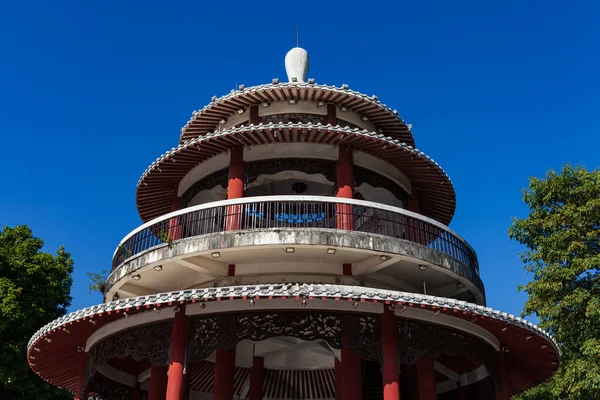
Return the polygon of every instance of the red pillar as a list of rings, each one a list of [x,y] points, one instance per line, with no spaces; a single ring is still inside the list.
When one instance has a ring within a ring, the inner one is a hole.
[[[457,388],[458,396],[458,400],[468,400],[469,389],[468,386],[460,386]]]
[[[336,170],[336,181],[337,191],[336,196],[342,198],[353,198],[354,183],[352,150],[350,147],[340,144]],[[338,229],[349,230],[353,230],[354,226],[353,209],[352,205],[342,204],[338,204],[336,207],[337,216],[336,220]]]
[[[259,116],[259,109],[258,105],[254,105],[250,107],[249,114],[249,120],[250,124],[259,125],[261,121],[261,119]]]
[[[229,349],[219,348],[216,353],[215,378],[213,396],[213,400],[232,400],[233,398],[235,363],[235,349]]]
[[[177,240],[181,238],[181,231],[180,218],[177,217],[169,219],[169,223],[168,236],[173,241]],[[180,200],[177,194],[177,188],[175,188],[173,194],[171,205],[171,212],[180,210]]]
[[[405,378],[402,383],[403,384],[402,389],[405,395],[404,400],[419,400],[418,388],[417,367],[416,363],[414,364],[408,364],[404,366],[404,370]]]
[[[183,377],[183,384],[181,394],[181,399],[184,400],[189,400],[190,394],[190,377],[191,373],[189,369],[190,367],[188,364],[186,367],[186,372]]]
[[[130,399],[133,400],[139,400],[140,392],[140,383],[137,379],[137,376],[135,384],[132,389]]]
[[[420,222],[412,217],[407,217],[408,219],[406,230],[405,238],[413,242],[424,244],[426,243],[425,238],[421,229],[420,228]],[[407,209],[410,211],[420,214],[420,208],[418,194],[413,187],[413,193],[409,196]]]
[[[81,400],[85,399],[85,393],[86,391],[84,385],[84,378],[86,370],[86,363],[87,353],[82,351],[80,354],[79,374],[75,393],[74,400]]]
[[[330,124],[333,126],[337,125],[337,118],[336,113],[337,115],[336,105],[331,103],[330,103],[328,104],[327,105],[327,113],[324,121],[325,125]]]
[[[227,193],[228,199],[243,198],[244,186],[244,175],[243,148],[239,146],[238,148],[232,149],[230,155],[230,160],[228,182],[228,188]]]
[[[384,311],[381,317],[382,351],[383,361],[383,396],[384,400],[400,400],[399,375],[397,352],[397,326],[394,312],[384,305]]]
[[[345,263],[341,266],[343,266],[343,275],[350,276],[352,275],[352,264],[348,263]]]
[[[344,386],[343,391],[343,400],[362,400],[362,390],[361,361],[353,349],[347,348],[341,348],[341,369],[342,381]]]
[[[417,361],[417,374],[418,384],[419,400],[437,400],[436,383],[434,364],[434,360],[424,356]]]
[[[243,158],[243,148],[239,147],[231,150],[230,159],[228,184],[227,195],[227,199],[234,199],[243,197],[244,191],[244,176],[245,172]],[[227,206],[227,215],[226,230],[236,230],[240,228],[242,205]]]
[[[499,383],[499,387],[496,388],[496,396],[497,400],[509,400],[510,398],[509,385],[508,376],[506,368],[506,354],[503,347],[501,349],[498,356]]]
[[[185,305],[179,305],[180,310],[175,313],[173,324],[170,354],[170,362],[166,395],[166,400],[180,400],[180,395],[182,391],[183,383],[183,377],[187,344],[188,324],[188,318],[185,313]]]
[[[164,366],[152,366],[149,387],[148,400],[165,400],[166,391],[167,383],[167,375],[168,367]]]
[[[250,378],[249,400],[263,400],[263,391],[262,393],[264,370],[264,357],[253,356],[253,361]]]
[[[408,210],[416,213],[420,213],[420,208],[418,194],[413,188],[413,193],[409,196],[408,201]]]
[[[337,357],[336,356],[334,364],[335,384],[335,400],[343,400],[343,382],[342,377],[341,364]]]

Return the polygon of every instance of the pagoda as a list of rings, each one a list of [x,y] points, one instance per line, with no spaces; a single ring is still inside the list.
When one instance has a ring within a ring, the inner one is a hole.
[[[323,85],[308,77],[308,52],[296,46],[284,57],[288,81],[239,88],[194,112],[181,131],[178,145],[158,158],[143,173],[136,187],[136,205],[143,224],[124,236],[113,255],[111,272],[103,286],[104,303],[70,313],[44,326],[30,340],[27,356],[30,367],[46,382],[74,392],[75,399],[132,400],[194,399],[239,400],[359,400],[506,399],[550,378],[559,366],[559,350],[551,337],[530,322],[487,307],[475,250],[449,226],[456,208],[455,188],[439,164],[417,149],[409,125],[374,95],[365,95],[348,88]]]

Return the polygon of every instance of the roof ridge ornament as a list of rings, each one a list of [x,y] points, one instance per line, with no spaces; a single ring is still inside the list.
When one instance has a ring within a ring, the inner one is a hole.
[[[308,52],[304,49],[300,47],[294,47],[286,54],[285,59],[285,66],[288,79],[289,83],[305,83],[307,77],[309,66],[309,57]]]

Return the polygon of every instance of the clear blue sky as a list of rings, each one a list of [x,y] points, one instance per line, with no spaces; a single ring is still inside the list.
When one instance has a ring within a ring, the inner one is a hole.
[[[283,57],[295,43],[295,24],[300,23],[300,44],[311,53],[311,75],[318,83],[337,84],[348,83],[352,89],[379,96],[380,100],[398,110],[407,123],[412,123],[417,147],[439,162],[452,179],[458,195],[457,212],[451,226],[467,239],[478,252],[489,305],[518,315],[526,296],[515,291],[518,284],[528,281],[518,257],[520,247],[507,239],[511,216],[526,216],[527,210],[520,197],[529,176],[542,176],[547,169],[578,162],[589,168],[599,167],[600,52],[600,2],[517,1],[494,2],[478,1],[411,1],[368,2],[349,0],[336,5],[321,1],[287,2],[81,1],[41,2],[7,0],[0,2],[0,146],[3,168],[0,189],[0,225],[28,224],[52,252],[63,243],[75,260],[72,310],[100,302],[100,295],[88,295],[86,271],[108,270],[116,243],[140,223],[135,207],[135,186],[141,173],[156,157],[177,144],[180,127],[214,95],[224,95],[237,84],[254,85],[285,77]]]

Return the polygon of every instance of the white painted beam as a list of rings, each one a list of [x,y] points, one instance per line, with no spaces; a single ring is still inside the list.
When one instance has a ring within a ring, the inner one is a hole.
[[[387,267],[398,261],[398,259],[393,257],[389,256],[390,258],[386,260],[381,260],[380,255],[376,255],[352,264],[352,270],[354,275],[366,275],[374,273]]]
[[[324,355],[333,357],[334,355],[328,348],[324,347],[321,341],[307,341],[299,343],[286,343],[288,347],[276,349],[262,354],[261,356],[265,358],[282,352],[295,351],[308,351]]]
[[[151,368],[149,368],[139,374],[138,373],[137,380],[139,382],[143,382],[150,379],[151,373]]]
[[[169,260],[182,266],[207,275],[213,278],[220,278],[228,275],[228,267],[222,263],[199,256],[195,256],[186,259],[182,258]]]
[[[131,283],[128,282],[123,284],[118,290],[126,294],[132,295],[130,297],[144,296],[149,295],[156,294],[157,291],[149,288]]]
[[[446,284],[434,287],[427,287],[428,294],[436,296],[451,297],[456,296],[467,291],[471,289],[466,284],[461,288],[458,287],[459,281]]]
[[[460,378],[459,374],[457,373],[453,370],[437,361],[434,361],[434,369],[438,372],[452,380],[456,382],[458,382]]]
[[[460,382],[461,386],[467,386],[474,383],[484,379],[488,377],[489,373],[487,369],[483,364],[476,369],[461,375],[460,378]]]
[[[129,374],[119,370],[107,364],[97,365],[97,371],[103,375],[115,381],[130,387],[136,386],[135,385],[136,380],[135,376]]]
[[[382,272],[382,276],[377,280],[383,280],[389,285],[406,292],[417,293],[423,293],[423,287],[417,287],[408,282],[405,281],[396,276],[383,273]]]

